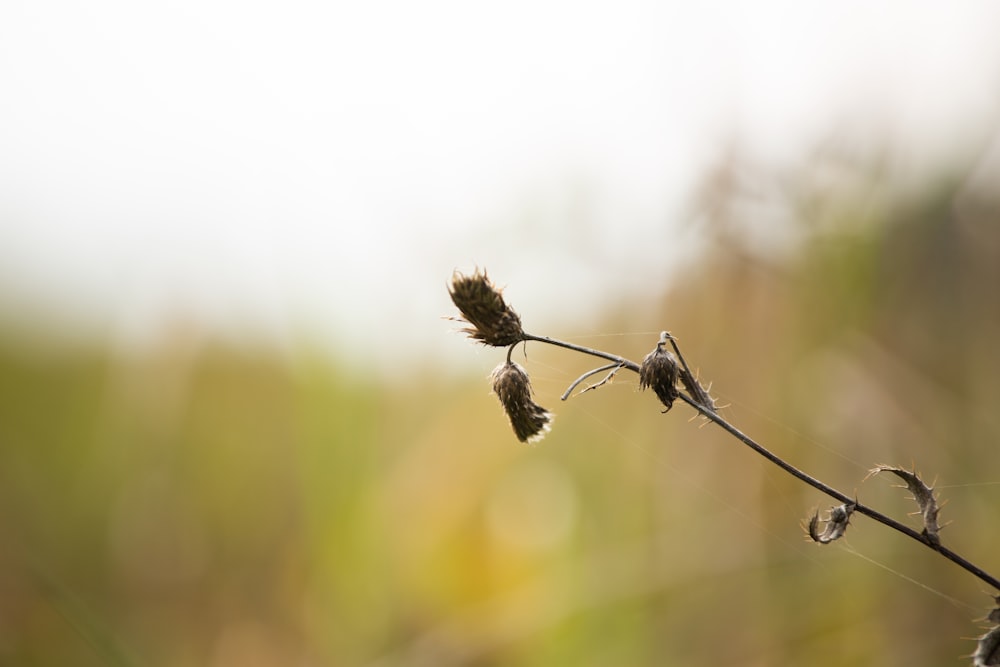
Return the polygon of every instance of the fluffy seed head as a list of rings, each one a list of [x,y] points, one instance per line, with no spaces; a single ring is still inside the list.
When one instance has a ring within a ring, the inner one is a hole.
[[[461,330],[472,338],[487,345],[505,347],[523,340],[524,336],[519,315],[505,303],[500,290],[492,283],[485,272],[477,269],[470,277],[457,272],[453,276],[448,290],[453,302],[463,315],[460,320],[472,325]]]
[[[499,399],[509,419],[517,438],[522,442],[533,442],[539,440],[549,431],[553,415],[531,399],[531,390],[528,375],[522,367],[512,362],[503,362],[491,374],[492,387]]]
[[[655,349],[644,358],[639,371],[640,389],[651,387],[669,412],[679,393],[676,385],[679,378],[679,372],[678,365],[672,353],[666,349],[669,339],[668,332],[663,332]]]

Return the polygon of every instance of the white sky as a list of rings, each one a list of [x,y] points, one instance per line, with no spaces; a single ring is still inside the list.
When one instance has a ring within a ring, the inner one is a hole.
[[[758,154],[786,160],[841,122],[875,117],[916,163],[935,163],[1000,113],[1000,2],[976,2],[575,2],[547,0],[487,4],[467,1],[291,2],[182,1],[176,2],[7,0],[0,5],[0,317],[16,324],[43,319],[55,327],[105,331],[116,345],[143,342],[180,317],[226,335],[252,331],[281,339],[307,328],[318,340],[343,345],[360,361],[380,355],[401,336],[427,346],[449,328],[437,316],[452,312],[443,287],[452,270],[485,266],[517,296],[518,310],[584,321],[595,304],[578,297],[585,289],[607,297],[667,278],[670,261],[695,246],[690,233],[674,224],[692,186],[735,133]]]

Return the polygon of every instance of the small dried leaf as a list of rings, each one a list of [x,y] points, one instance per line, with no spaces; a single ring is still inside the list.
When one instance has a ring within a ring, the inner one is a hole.
[[[492,283],[485,272],[477,269],[472,276],[466,276],[458,272],[453,275],[449,291],[452,301],[460,311],[464,319],[450,318],[473,325],[460,330],[472,338],[487,345],[503,347],[519,342],[525,338],[519,315],[506,304],[499,289]]]
[[[531,389],[529,379],[525,370],[513,361],[500,364],[491,374],[492,387],[502,404],[517,437],[522,442],[534,442],[541,439],[550,430],[553,414],[531,400]]]
[[[975,667],[991,667],[1000,665],[1000,626],[996,626],[979,638],[976,651],[972,655]]]
[[[672,353],[666,349],[670,335],[666,332],[662,332],[656,348],[645,357],[640,367],[639,376],[639,385],[641,390],[651,386],[657,396],[666,407],[665,412],[670,410],[679,393],[676,386],[679,376],[679,367]]]
[[[883,472],[891,472],[905,482],[907,488],[912,494],[918,505],[920,514],[924,525],[923,534],[930,544],[940,545],[938,518],[940,508],[933,494],[933,488],[926,485],[914,471],[908,471],[899,467],[880,464],[869,472],[869,476]]]
[[[819,527],[821,522],[819,510],[815,510],[808,524],[808,535],[814,541],[820,544],[827,544],[840,538],[845,534],[851,517],[856,507],[856,503],[846,503],[831,508],[827,518],[823,521],[825,525],[821,531]]]

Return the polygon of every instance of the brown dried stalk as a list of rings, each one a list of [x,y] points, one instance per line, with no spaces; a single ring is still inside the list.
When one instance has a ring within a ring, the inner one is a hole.
[[[889,472],[901,478],[916,500],[924,525],[923,531],[919,532],[866,505],[795,467],[743,433],[719,414],[714,400],[691,372],[673,336],[664,331],[654,350],[645,357],[641,365],[617,355],[551,338],[529,334],[522,329],[519,316],[509,307],[485,274],[477,270],[471,277],[456,273],[449,290],[455,304],[471,327],[462,330],[471,337],[488,345],[509,346],[506,362],[492,373],[493,387],[520,441],[533,441],[543,436],[551,424],[552,414],[532,401],[527,372],[509,359],[516,343],[532,341],[563,348],[612,362],[586,373],[576,380],[562,396],[564,401],[584,379],[603,371],[610,371],[604,379],[583,391],[594,389],[611,380],[622,368],[638,373],[641,388],[651,387],[668,412],[678,398],[748,447],[789,474],[841,503],[831,509],[825,522],[816,511],[808,522],[807,532],[816,543],[827,544],[843,536],[854,513],[861,514],[905,535],[946,558],[1000,592],[1000,580],[941,544],[937,519],[940,508],[930,488],[914,472],[893,466],[879,465],[870,474]],[[1000,626],[995,626],[979,639],[978,649],[973,656],[976,665],[1000,665]],[[1000,618],[999,606],[988,618],[995,625]],[[677,357],[666,349],[668,341]],[[687,393],[677,387],[679,382]]]

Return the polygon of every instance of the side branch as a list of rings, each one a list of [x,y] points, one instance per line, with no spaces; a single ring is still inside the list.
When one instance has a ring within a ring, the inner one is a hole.
[[[585,393],[590,390],[595,389],[610,381],[617,372],[617,371],[624,367],[616,363],[611,363],[599,367],[586,372],[574,381],[559,398],[563,401],[567,400],[575,388],[585,380],[590,377],[604,371],[610,371],[606,377],[600,381],[587,387],[580,393]]]
[[[874,509],[859,503],[855,499],[815,478],[787,462],[742,432],[717,413],[681,391],[677,397],[745,445],[787,473],[823,493],[843,503],[853,505],[855,511],[903,534],[947,558],[996,590],[1000,590],[1000,580],[939,543],[934,541],[917,531]],[[616,355],[552,338],[532,335],[524,332],[522,340],[544,343],[614,362],[595,371],[591,371],[578,380],[573,386],[594,373],[616,366],[638,372],[640,367],[637,363]]]

